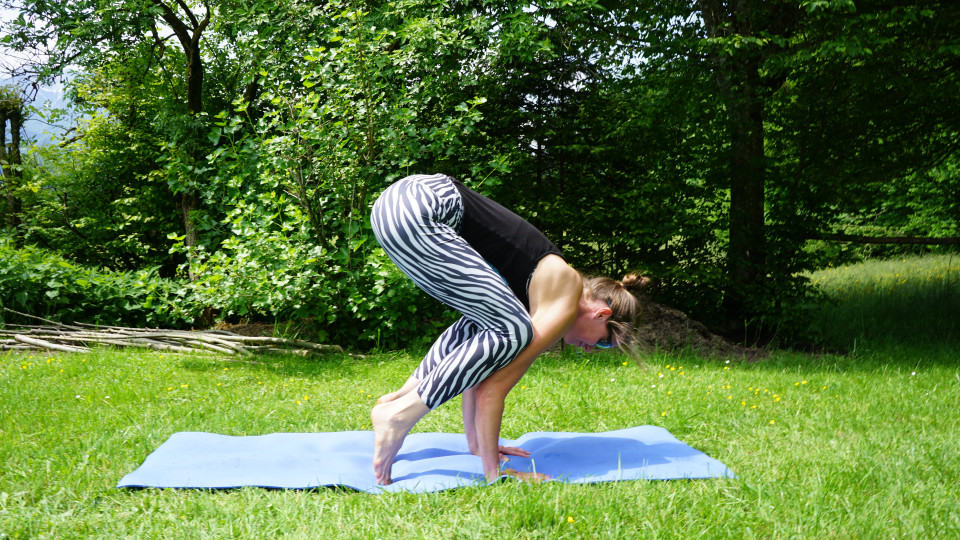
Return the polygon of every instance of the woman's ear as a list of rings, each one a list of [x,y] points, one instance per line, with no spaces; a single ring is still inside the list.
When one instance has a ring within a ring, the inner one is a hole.
[[[594,317],[598,319],[609,319],[612,315],[612,311],[610,307],[604,306],[596,311]]]

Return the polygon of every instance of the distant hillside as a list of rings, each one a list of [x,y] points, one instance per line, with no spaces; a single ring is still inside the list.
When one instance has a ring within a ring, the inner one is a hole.
[[[65,128],[64,126],[52,126],[39,120],[35,116],[28,119],[25,123],[25,129],[29,138],[38,144],[42,145],[49,144],[55,136],[62,135]],[[32,106],[38,109],[47,109],[66,108],[68,104],[64,98],[62,84],[55,85],[57,86],[41,88]]]
[[[30,114],[24,123],[25,134],[26,138],[41,145],[49,144],[56,135],[62,134],[65,126],[52,126],[40,120],[36,114]],[[64,84],[57,84],[48,87],[44,87],[39,90],[33,102],[28,105],[38,109],[47,109],[66,108],[68,104],[64,96]],[[0,79],[0,86],[11,84],[17,84],[17,79],[9,78]]]

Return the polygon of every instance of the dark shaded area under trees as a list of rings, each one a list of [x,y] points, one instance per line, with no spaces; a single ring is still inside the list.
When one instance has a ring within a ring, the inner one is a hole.
[[[106,270],[145,272],[130,310],[164,312],[143,317],[199,326],[221,319],[309,320],[318,339],[357,347],[398,346],[429,338],[448,315],[400,276],[377,247],[367,224],[367,210],[379,191],[400,176],[418,172],[448,173],[514,209],[548,233],[579,270],[615,276],[638,269],[657,278],[650,297],[741,341],[802,340],[804,306],[816,300],[802,273],[842,254],[809,240],[884,243],[887,254],[912,249],[956,249],[960,223],[960,7],[954,2],[752,1],[646,2],[607,0],[560,2],[367,2],[103,0],[58,3],[2,0],[21,15],[4,25],[0,45],[12,61],[4,65],[28,86],[68,78],[69,97],[81,116],[60,144],[33,149],[18,168],[4,164],[4,236],[45,250],[49,257]],[[62,296],[56,286],[34,286],[38,298],[2,297],[12,308],[55,319],[63,298],[84,294],[78,285]],[[48,285],[67,279],[37,272]]]

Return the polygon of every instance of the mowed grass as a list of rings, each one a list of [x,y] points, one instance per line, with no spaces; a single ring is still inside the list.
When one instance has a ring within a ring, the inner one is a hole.
[[[757,363],[682,354],[649,356],[637,363],[612,353],[586,354],[571,350],[541,358],[509,396],[502,434],[509,439],[537,430],[598,432],[640,425],[661,425],[684,441],[726,463],[738,476],[733,479],[627,482],[587,485],[503,483],[436,493],[372,495],[341,490],[288,491],[253,489],[218,491],[116,489],[114,485],[174,432],[196,430],[236,435],[369,429],[369,410],[377,396],[399,386],[419,361],[417,352],[330,356],[317,360],[282,355],[245,362],[213,356],[189,356],[103,349],[87,354],[0,354],[0,538],[919,538],[960,538],[960,360],[951,340],[932,341],[933,336],[905,347],[894,340],[861,341],[854,353],[842,356],[777,352]],[[458,399],[430,413],[415,430],[462,432]]]

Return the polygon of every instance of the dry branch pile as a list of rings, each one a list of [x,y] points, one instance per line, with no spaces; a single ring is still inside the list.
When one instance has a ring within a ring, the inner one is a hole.
[[[261,352],[281,352],[305,355],[320,353],[343,352],[339,346],[317,344],[301,340],[270,337],[243,336],[221,330],[201,331],[189,331],[158,329],[142,329],[93,325],[78,323],[67,325],[41,319],[45,325],[0,325],[0,350],[53,350],[65,352],[89,352],[92,345],[103,345],[119,347],[138,347],[177,352],[213,352],[231,355],[250,355]]]

